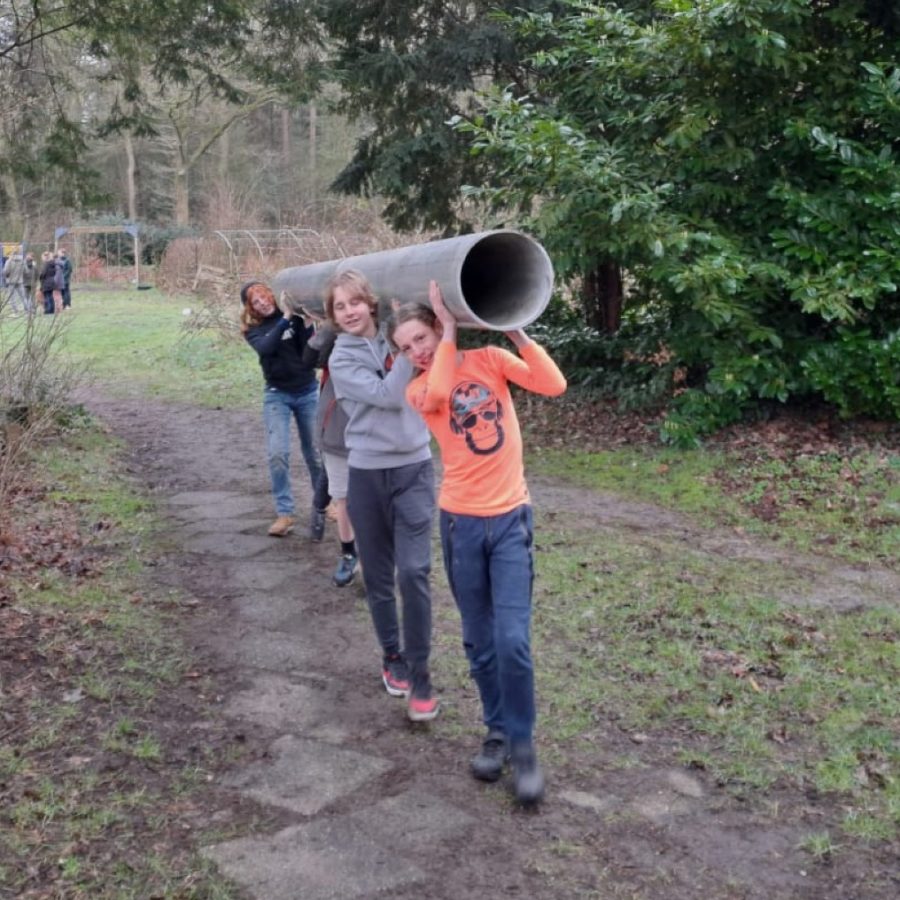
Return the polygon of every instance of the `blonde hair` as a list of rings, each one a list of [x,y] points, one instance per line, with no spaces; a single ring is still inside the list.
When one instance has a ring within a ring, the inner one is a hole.
[[[378,320],[378,301],[367,278],[357,270],[349,269],[333,276],[329,281],[326,287],[324,306],[327,318],[334,327],[340,330],[334,318],[334,294],[337,288],[342,287],[349,290],[366,301],[372,314],[373,319],[377,326]]]

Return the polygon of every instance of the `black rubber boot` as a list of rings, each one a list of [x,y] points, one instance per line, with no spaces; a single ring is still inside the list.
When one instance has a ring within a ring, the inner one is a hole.
[[[544,776],[538,763],[533,744],[514,745],[511,756],[516,800],[525,807],[537,804],[543,799],[544,789]]]
[[[483,781],[494,782],[501,777],[505,765],[509,759],[508,743],[504,734],[498,731],[489,731],[483,742],[480,752],[471,759],[471,770],[474,777]]]

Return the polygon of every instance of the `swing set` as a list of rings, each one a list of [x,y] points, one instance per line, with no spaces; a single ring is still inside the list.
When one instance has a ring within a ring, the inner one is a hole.
[[[54,232],[54,251],[58,250],[62,239],[66,236],[72,237],[72,247],[69,253],[73,266],[73,278],[75,283],[118,288],[130,283],[139,290],[144,288],[140,281],[140,247],[139,226],[135,224],[105,226],[101,225],[63,226],[57,227]],[[123,250],[123,237],[132,239]]]

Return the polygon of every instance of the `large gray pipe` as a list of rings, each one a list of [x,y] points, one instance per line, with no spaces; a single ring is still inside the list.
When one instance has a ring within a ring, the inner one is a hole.
[[[301,304],[313,312],[322,313],[326,286],[331,276],[349,269],[359,271],[370,281],[376,295],[385,304],[392,299],[428,303],[428,282],[433,278],[440,285],[446,304],[461,326],[504,331],[521,328],[537,319],[547,306],[552,292],[553,276],[552,264],[544,248],[531,238],[517,231],[499,230],[468,235],[320,263],[283,269],[275,275],[272,285],[276,296],[286,293],[292,302]]]

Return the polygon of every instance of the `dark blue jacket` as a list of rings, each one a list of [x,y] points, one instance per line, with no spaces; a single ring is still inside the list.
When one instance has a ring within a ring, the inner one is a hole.
[[[277,311],[257,325],[250,328],[243,336],[257,353],[267,386],[289,393],[301,394],[317,386],[317,380],[314,362],[304,360],[304,349],[314,329],[305,325],[301,317],[294,316],[288,321]]]

